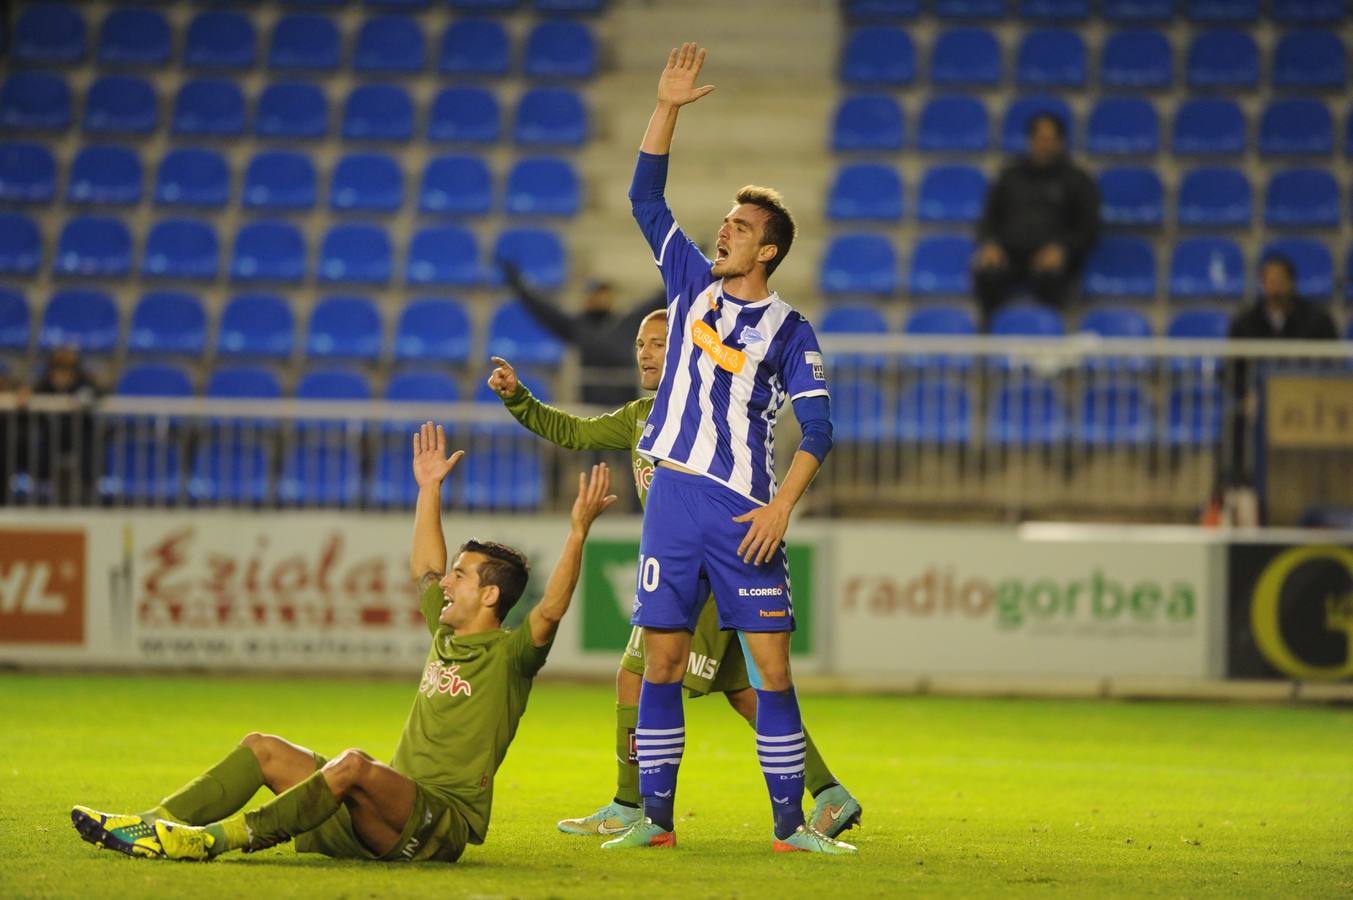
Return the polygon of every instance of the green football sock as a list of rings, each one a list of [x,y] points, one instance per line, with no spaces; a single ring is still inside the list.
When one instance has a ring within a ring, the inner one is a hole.
[[[200,776],[161,801],[160,806],[142,815],[190,825],[202,825],[218,821],[239,811],[265,783],[257,757],[249,748],[241,745],[232,750],[227,756]]]
[[[639,768],[636,760],[632,754],[632,741],[638,720],[638,707],[635,705],[616,703],[616,756],[618,772],[615,801],[621,804],[638,808],[641,801],[639,786]]]
[[[804,785],[812,796],[816,796],[820,792],[838,783],[822,757],[810,735],[805,728],[805,756]]]
[[[294,836],[317,828],[338,811],[340,803],[329,787],[321,770],[254,810],[235,815],[207,827],[218,839],[211,855],[230,850],[243,849],[258,850],[291,840]]]

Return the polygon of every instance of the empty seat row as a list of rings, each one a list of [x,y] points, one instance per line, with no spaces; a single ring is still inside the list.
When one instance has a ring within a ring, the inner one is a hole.
[[[844,11],[847,19],[882,21],[913,18],[926,13],[949,19],[1000,19],[1012,14],[1032,21],[1081,21],[1095,15],[1109,21],[1124,23],[1167,22],[1177,15],[1198,23],[1236,22],[1256,22],[1262,12],[1275,21],[1294,24],[1336,23],[1346,19],[1348,11],[1343,0],[1268,0],[1263,11],[1259,0],[1101,0],[1096,3],[1089,0],[971,0],[846,0]]]
[[[244,93],[236,82],[218,79],[194,79],[183,83],[174,100],[170,128],[172,134],[222,138],[242,136],[250,129],[250,114]],[[90,134],[150,134],[160,126],[156,93],[149,80],[114,74],[96,79],[85,93],[82,126]],[[304,82],[281,82],[268,85],[259,96],[251,127],[260,138],[317,139],[330,135],[329,103],[322,87]],[[0,87],[0,128],[23,131],[67,129],[72,121],[72,101],[69,86],[62,76],[43,72],[12,72]],[[346,96],[337,133],[347,140],[406,141],[414,138],[416,114],[413,98],[405,88],[389,84],[366,84],[353,87]],[[580,145],[587,139],[587,112],[579,94],[566,88],[534,88],[521,94],[511,136],[518,145]],[[472,86],[441,89],[427,109],[426,138],[438,142],[493,143],[502,135],[500,102],[492,91]]]

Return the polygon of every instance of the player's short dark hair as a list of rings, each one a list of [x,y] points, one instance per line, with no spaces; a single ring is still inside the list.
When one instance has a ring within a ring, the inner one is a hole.
[[[1026,137],[1032,137],[1041,121],[1051,123],[1060,140],[1066,141],[1067,127],[1065,121],[1059,116],[1052,112],[1042,111],[1031,116],[1026,123]]]
[[[1260,271],[1271,265],[1275,265],[1283,269],[1289,280],[1295,284],[1297,280],[1297,271],[1294,261],[1287,255],[1275,252],[1264,255],[1260,263]]]
[[[497,542],[470,539],[461,545],[460,553],[473,552],[487,557],[478,565],[479,584],[499,587],[499,598],[495,611],[500,624],[505,619],[524,591],[529,578],[529,567],[527,557],[517,549]]]
[[[777,249],[777,253],[766,265],[767,277],[771,275],[787,255],[791,247],[796,234],[796,225],[779,192],[771,188],[754,185],[746,185],[739,190],[736,197],[736,203],[757,206],[767,214],[768,220],[763,231],[761,246],[774,245]]]

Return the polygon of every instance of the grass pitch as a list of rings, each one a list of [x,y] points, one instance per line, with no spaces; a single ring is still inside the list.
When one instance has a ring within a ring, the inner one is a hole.
[[[248,730],[274,732],[331,755],[353,745],[388,759],[411,701],[416,681],[235,678],[3,675],[0,683],[0,895],[7,897],[259,897],[747,897],[944,895],[1179,896],[1347,896],[1353,892],[1353,713],[1345,708],[1147,703],[806,696],[805,716],[830,764],[864,804],[864,826],[845,835],[862,849],[857,859],[772,855],[768,807],[749,731],[719,697],[687,703],[688,743],[678,798],[679,850],[604,854],[593,841],[555,832],[556,819],[588,813],[610,798],[614,770],[611,692],[603,688],[539,684],[499,779],[490,835],[453,866],[336,862],[282,848],[200,864],[133,860],[83,844],[69,824],[69,807],[77,802],[112,811],[140,811],[218,759]]]

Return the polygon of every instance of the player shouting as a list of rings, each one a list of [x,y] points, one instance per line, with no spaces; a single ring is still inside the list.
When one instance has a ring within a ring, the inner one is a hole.
[[[411,564],[432,642],[421,683],[391,764],[385,765],[359,749],[349,749],[332,760],[278,737],[251,733],[218,764],[140,816],[107,814],[77,805],[71,821],[86,841],[133,856],[205,860],[233,850],[255,851],[295,838],[297,850],[318,852],[338,859],[456,861],[467,845],[483,843],[489,826],[494,780],[527,705],[534,677],[545,663],[558,624],[569,608],[590,523],[614,501],[607,466],[593,466],[590,478],[582,474],[563,551],[540,600],[522,627],[509,633],[500,626],[528,583],[527,559],[518,551],[497,543],[465,542],[449,571],[440,520],[441,485],[462,454],[446,458],[444,431],[428,422],[414,438],[414,474],[419,487]],[[255,810],[239,812],[264,784],[278,796]]]

